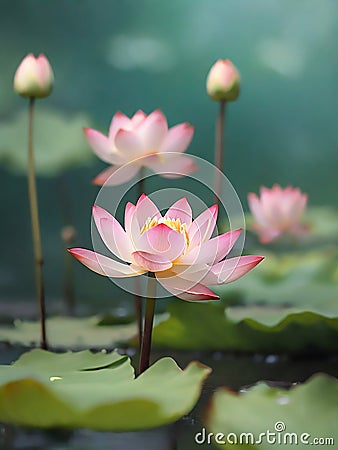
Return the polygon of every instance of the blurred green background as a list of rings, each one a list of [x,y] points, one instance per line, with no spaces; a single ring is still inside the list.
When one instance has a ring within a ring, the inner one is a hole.
[[[0,31],[0,195],[2,215],[1,223],[0,286],[2,302],[33,300],[35,293],[29,213],[27,199],[26,179],[23,172],[26,148],[21,142],[26,133],[24,112],[28,103],[13,93],[12,82],[16,67],[27,53],[46,53],[53,67],[56,79],[54,92],[49,99],[37,102],[36,132],[43,123],[43,147],[39,151],[44,176],[39,177],[38,183],[45,264],[47,303],[51,305],[59,304],[63,294],[62,269],[66,251],[59,232],[68,219],[64,212],[64,202],[78,233],[76,245],[91,248],[90,223],[91,207],[99,190],[90,181],[106,165],[93,156],[83,136],[82,125],[106,130],[114,113],[119,109],[129,115],[140,108],[148,113],[158,107],[166,113],[170,126],[187,120],[195,126],[195,134],[189,152],[212,161],[214,128],[217,105],[209,100],[205,91],[205,78],[210,67],[217,58],[230,58],[239,69],[242,77],[242,90],[239,100],[229,106],[226,136],[226,174],[236,189],[246,210],[247,191],[257,191],[261,184],[270,186],[275,182],[297,186],[309,194],[309,205],[334,205],[336,201],[336,177],[338,158],[337,108],[338,100],[338,3],[334,0],[181,0],[101,0],[97,2],[85,0],[62,1],[50,0],[1,0]],[[82,303],[102,308],[121,302],[127,296],[105,279],[76,264],[77,298]]]

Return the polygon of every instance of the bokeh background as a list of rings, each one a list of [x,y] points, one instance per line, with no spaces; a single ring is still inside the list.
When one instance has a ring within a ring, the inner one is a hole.
[[[239,100],[228,107],[226,139],[226,174],[236,189],[246,210],[247,191],[257,191],[261,184],[270,186],[275,182],[297,186],[309,194],[309,205],[334,205],[337,197],[336,180],[338,157],[337,109],[338,99],[338,3],[334,0],[181,0],[102,0],[98,2],[87,0],[0,0],[0,197],[2,217],[0,224],[0,281],[1,299],[4,304],[34,300],[35,292],[29,215],[25,174],[26,148],[25,143],[27,102],[13,93],[12,82],[16,67],[27,53],[46,53],[57,77],[52,97],[38,102],[35,128],[39,142],[37,151],[39,178],[38,183],[45,264],[47,302],[50,306],[60,304],[63,293],[63,265],[66,255],[60,232],[63,225],[72,222],[78,231],[76,244],[90,248],[90,223],[91,207],[99,190],[90,181],[106,165],[91,154],[82,132],[82,125],[106,131],[114,112],[120,110],[131,116],[139,107],[148,113],[159,107],[167,115],[170,126],[187,120],[195,126],[195,135],[188,152],[213,161],[214,125],[217,105],[209,100],[205,91],[205,79],[210,66],[219,58],[230,58],[239,69],[242,77],[242,90]],[[109,281],[76,264],[77,300],[93,310],[119,304],[127,295],[113,287]]]

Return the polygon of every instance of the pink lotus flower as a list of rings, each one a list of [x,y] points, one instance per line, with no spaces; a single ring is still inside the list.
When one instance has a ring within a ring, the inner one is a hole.
[[[232,62],[228,59],[223,60],[219,59],[211,68],[208,74],[206,84],[207,92],[211,99],[217,101],[234,101],[238,97],[240,88],[240,77],[239,73],[237,69]]]
[[[304,212],[307,202],[307,195],[301,193],[300,189],[289,186],[283,189],[277,183],[270,189],[263,187],[260,188],[260,198],[254,193],[248,193],[248,201],[250,209],[256,221],[253,227],[259,234],[259,238],[262,243],[267,243],[278,238],[285,233],[298,236],[307,232],[307,227],[301,224],[301,218]]]
[[[26,97],[43,98],[49,96],[53,89],[54,79],[53,71],[47,58],[41,53],[37,58],[30,52],[22,61],[16,71],[14,79],[14,89],[20,96]]]
[[[194,172],[197,168],[191,157],[182,154],[190,143],[195,129],[187,123],[183,123],[168,129],[168,124],[166,118],[161,111],[156,110],[147,116],[143,111],[138,110],[131,119],[119,111],[112,118],[108,136],[104,135],[96,130],[87,128],[84,129],[87,139],[94,152],[104,161],[112,165],[93,180],[94,184],[103,185],[113,173],[115,175],[106,183],[110,185],[118,185],[126,182],[133,178],[143,165],[156,172],[162,172],[161,175],[170,178],[180,177]]]
[[[172,294],[184,300],[207,300],[220,298],[206,286],[229,283],[241,277],[258,264],[263,258],[259,256],[246,256],[224,259],[233,247],[242,230],[239,229],[211,238],[216,223],[218,210],[217,205],[212,206],[193,220],[191,208],[186,199],[182,198],[169,208],[163,217],[155,204],[144,193],[135,204],[128,203],[125,209],[125,230],[119,222],[105,210],[97,206],[93,206],[93,216],[98,230],[104,243],[114,256],[127,264],[89,250],[80,248],[73,248],[68,251],[83,264],[95,272],[108,277],[127,277],[140,275],[152,271],[161,285]]]

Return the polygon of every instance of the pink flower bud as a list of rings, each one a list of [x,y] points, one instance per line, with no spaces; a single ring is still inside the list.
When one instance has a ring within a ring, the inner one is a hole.
[[[218,60],[211,68],[207,77],[206,86],[207,92],[211,99],[217,101],[234,101],[238,97],[240,88],[240,76],[238,71],[231,61],[228,59],[224,60]]]
[[[30,53],[21,62],[16,71],[14,79],[14,89],[20,96],[26,97],[43,98],[49,96],[52,91],[54,82],[54,76],[53,71],[47,58],[42,53],[36,58]]]

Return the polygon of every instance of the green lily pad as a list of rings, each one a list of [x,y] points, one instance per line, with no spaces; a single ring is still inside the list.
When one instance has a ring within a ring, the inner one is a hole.
[[[40,349],[34,349],[20,356],[18,360],[14,362],[12,366],[26,369],[31,368],[37,371],[44,371],[53,372],[62,368],[62,371],[87,370],[101,369],[110,367],[115,364],[123,362],[128,359],[126,355],[121,355],[115,351],[110,353],[102,352],[94,353],[88,350],[86,350],[74,353],[69,351],[65,353],[53,353]]]
[[[321,439],[321,445],[334,447],[334,443],[338,442],[337,418],[338,404],[338,381],[334,378],[324,374],[318,374],[313,377],[303,384],[294,386],[289,390],[271,387],[263,382],[239,394],[222,389],[217,391],[214,395],[207,416],[207,433],[213,433],[212,442],[222,448],[227,446],[221,442],[228,441],[232,448],[269,450],[275,446],[288,449],[295,448],[307,448],[311,445],[316,445],[316,439]],[[219,435],[216,441],[215,437],[217,433],[222,433],[223,437]],[[203,436],[199,434],[200,443]],[[268,430],[271,434],[268,441]]]
[[[138,333],[136,323],[110,326],[99,326],[101,319],[100,317],[79,318],[65,317],[54,317],[46,320],[46,324],[48,339],[51,347],[63,349],[102,348],[112,348],[124,343]],[[28,346],[38,346],[40,338],[40,323],[36,321],[15,321],[14,326],[0,326],[0,342],[6,342]]]
[[[263,308],[249,308],[244,312],[243,310],[234,312],[235,308],[225,310],[229,318],[235,324],[239,342],[238,349],[251,352],[260,351],[266,353],[285,353],[308,354],[317,353],[321,354],[326,353],[336,353],[338,349],[338,317],[332,318],[308,311],[293,312],[289,308],[272,311],[273,309]],[[255,315],[258,319],[254,319]]]
[[[230,348],[236,345],[236,340],[233,331],[227,325],[227,321],[224,314],[224,305],[220,303],[191,304],[181,301],[173,301],[167,308],[169,315],[168,319],[155,326],[153,330],[153,339],[152,343],[153,347],[164,349],[171,348],[182,350],[208,350]]]
[[[154,345],[164,348],[218,350],[226,350],[274,353],[286,352],[293,353],[336,352],[338,348],[338,292],[337,288],[338,274],[336,250],[332,247],[324,249],[280,254],[267,252],[265,261],[244,277],[234,283],[214,288],[223,301],[192,305],[176,301],[170,305],[168,310],[170,317],[154,329]]]
[[[32,362],[34,358],[39,360],[43,354],[23,357],[22,361],[11,366],[0,366],[0,422],[43,428],[60,427],[71,429],[84,427],[97,430],[118,431],[127,431],[151,428],[172,422],[186,414],[192,409],[199,397],[203,380],[210,374],[210,369],[196,362],[191,362],[185,370],[181,370],[172,358],[163,358],[152,365],[149,369],[136,379],[129,359],[98,370],[66,370],[71,367],[80,366],[78,359],[87,359],[73,354],[77,362],[71,363],[72,354],[67,354],[65,369],[62,365],[55,367],[55,355],[44,353],[45,362],[33,369]],[[49,358],[51,366],[46,363]]]
[[[92,122],[89,116],[83,113],[79,113],[71,115],[63,111],[59,111],[41,106],[37,103],[34,127],[34,147],[36,171],[38,175],[49,176],[55,176],[67,169],[82,164],[86,164],[93,158],[93,153],[86,142],[83,133],[82,128]],[[1,137],[0,146],[0,163],[15,173],[26,174],[27,170],[27,137],[28,117],[27,110],[22,110],[10,120],[5,122],[0,122],[0,133]]]
[[[271,353],[281,353],[285,352],[299,354],[318,353],[335,353],[338,349],[338,317],[331,318],[317,313],[305,311],[296,312],[287,308],[282,308],[271,311],[271,308],[241,308],[239,314],[234,307],[228,310],[223,302],[210,302],[202,304],[191,304],[175,301],[167,308],[170,315],[168,319],[155,326],[153,336],[153,346],[159,348],[173,348],[183,350],[222,350]]]

